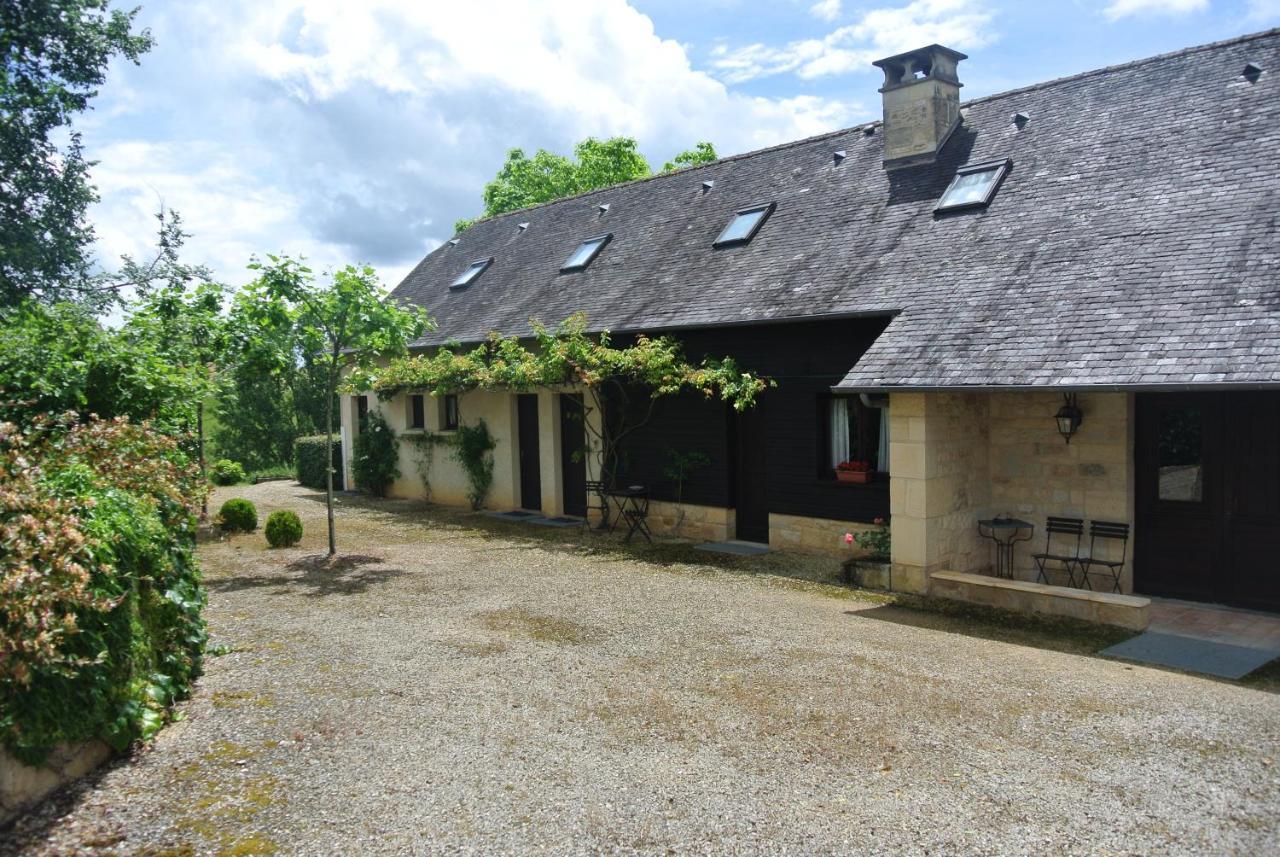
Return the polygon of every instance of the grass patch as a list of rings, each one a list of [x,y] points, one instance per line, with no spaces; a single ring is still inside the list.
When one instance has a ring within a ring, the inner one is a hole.
[[[567,619],[528,611],[521,608],[509,608],[500,610],[487,611],[477,614],[488,630],[505,632],[527,637],[536,641],[563,644],[578,644],[588,641],[592,635],[587,627]]]

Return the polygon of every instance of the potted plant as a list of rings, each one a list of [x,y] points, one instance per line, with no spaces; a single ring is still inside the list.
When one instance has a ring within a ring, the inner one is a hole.
[[[855,545],[863,552],[843,562],[845,581],[865,588],[892,589],[891,542],[890,529],[886,518],[878,517],[873,521],[874,529],[861,531],[856,534],[845,532],[844,543],[851,548]]]
[[[843,482],[864,484],[872,481],[874,476],[871,462],[864,460],[848,460],[840,462],[836,467],[835,472],[838,481]]]

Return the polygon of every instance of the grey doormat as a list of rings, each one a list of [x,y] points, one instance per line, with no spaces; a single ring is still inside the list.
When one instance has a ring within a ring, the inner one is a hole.
[[[581,526],[583,522],[581,518],[576,518],[560,516],[556,517],[538,517],[536,516],[527,520],[527,523],[541,526],[558,527],[566,527]]]
[[[1280,656],[1280,651],[1241,646],[1164,633],[1149,631],[1102,651],[1102,655],[1138,662],[1170,667],[1197,673],[1232,679],[1241,678]]]
[[[526,519],[541,517],[538,513],[516,510],[503,512],[487,512],[486,514],[491,517],[508,520],[528,520]]]
[[[769,552],[768,545],[738,541],[722,541],[718,542],[712,542],[695,545],[695,550],[711,552],[746,556],[759,555]]]

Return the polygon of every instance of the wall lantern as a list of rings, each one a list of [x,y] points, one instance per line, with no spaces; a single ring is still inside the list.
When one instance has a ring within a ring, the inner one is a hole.
[[[1064,404],[1056,413],[1055,418],[1059,432],[1069,445],[1072,436],[1076,433],[1083,421],[1083,413],[1078,405],[1076,393],[1066,393],[1064,397]]]

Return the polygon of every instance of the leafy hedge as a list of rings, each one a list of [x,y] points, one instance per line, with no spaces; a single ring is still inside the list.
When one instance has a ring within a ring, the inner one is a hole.
[[[399,454],[394,432],[378,411],[371,411],[365,419],[365,424],[357,436],[354,444],[352,465],[353,477],[357,487],[379,497],[385,496],[387,490],[401,474],[398,468]]]
[[[298,437],[294,442],[296,473],[297,481],[307,487],[319,490],[326,490],[325,453],[325,435]],[[343,487],[343,473],[341,453],[341,445],[335,436],[332,451],[332,466],[334,470],[334,489],[340,491]]]
[[[25,430],[0,422],[0,658],[0,743],[21,760],[35,765],[59,742],[101,738],[119,749],[160,729],[171,702],[185,696],[201,670],[206,631],[200,612],[205,602],[194,551],[198,507],[206,486],[198,468],[174,438],[123,419],[77,423],[37,419]]]
[[[269,515],[265,528],[265,536],[270,546],[274,548],[289,547],[299,542],[303,535],[303,526],[297,514],[289,510],[276,510]]]

